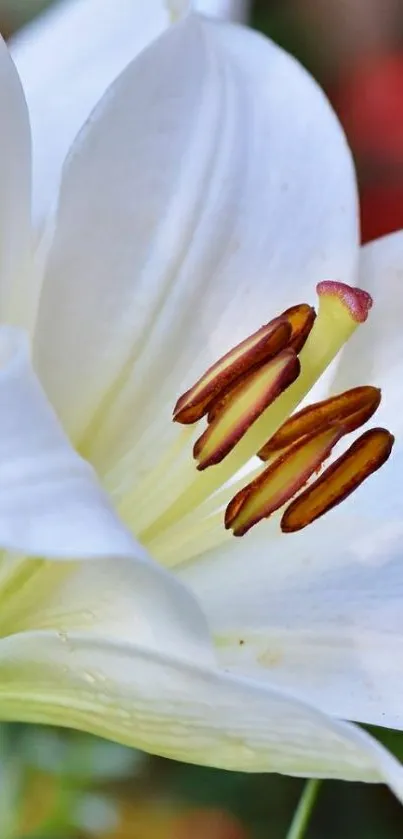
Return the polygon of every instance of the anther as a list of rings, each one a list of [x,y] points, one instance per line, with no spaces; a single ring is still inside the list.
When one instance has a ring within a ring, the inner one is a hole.
[[[314,472],[320,468],[323,462],[330,454],[333,447],[343,434],[342,430],[336,427],[332,427],[304,438],[292,446],[262,473],[236,495],[228,505],[225,515],[225,528],[231,528],[236,536],[241,536],[262,519],[268,517],[293,497],[297,491],[303,487]]]
[[[205,431],[196,442],[193,451],[194,456],[198,463],[198,470],[220,463],[235,446],[254,422],[266,409],[298,376],[300,367],[298,359],[293,349],[286,349],[243,380],[224,396],[223,401],[215,405],[212,420]]]
[[[341,394],[308,406],[294,414],[290,419],[286,421],[259,451],[258,455],[264,462],[305,435],[323,430],[334,424],[342,425],[345,433],[351,432],[365,423],[375,412],[379,406],[381,399],[381,391],[377,388],[370,386],[362,386],[348,390]]]
[[[194,423],[207,413],[211,406],[235,383],[246,373],[257,364],[266,362],[287,346],[292,334],[292,327],[286,320],[277,319],[263,326],[259,330],[235,347],[210,367],[194,386],[183,394],[176,403],[173,414],[174,421],[184,424]]]
[[[284,311],[280,318],[286,320],[290,325],[292,330],[288,346],[292,347],[297,354],[301,351],[310,333],[316,318],[316,313],[314,308],[306,304],[298,304]]]
[[[174,421],[184,424],[192,424],[211,411],[214,407],[235,384],[239,384],[245,377],[289,346],[296,353],[300,352],[308,337],[316,317],[315,310],[306,304],[300,304],[287,310],[281,315],[262,327],[227,353],[206,371],[204,375],[187,391],[178,399],[173,414]]]
[[[366,432],[352,444],[350,448],[330,466],[325,470],[323,474],[291,503],[283,515],[281,521],[281,530],[286,533],[294,532],[302,529],[320,517],[325,513],[337,505],[347,497],[386,462],[390,455],[394,442],[394,437],[390,432],[382,428],[375,428]]]

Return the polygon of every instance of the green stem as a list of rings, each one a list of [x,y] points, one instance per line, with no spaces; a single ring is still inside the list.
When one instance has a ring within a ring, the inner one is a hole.
[[[290,827],[287,834],[286,839],[303,839],[319,789],[321,781],[317,779],[312,779],[307,781],[293,817]]]

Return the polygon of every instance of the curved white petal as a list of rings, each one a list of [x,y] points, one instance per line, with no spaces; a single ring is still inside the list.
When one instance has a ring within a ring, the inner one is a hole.
[[[11,327],[2,327],[0,334],[0,547],[31,554],[73,558],[77,557],[131,554],[135,546],[130,536],[113,512],[92,468],[74,452],[62,431],[30,365],[27,341],[23,333]]]
[[[73,139],[108,86],[136,54],[164,29],[169,22],[169,15],[164,0],[62,0],[16,35],[9,46],[22,81],[28,103],[33,135],[34,175],[34,218],[37,223],[43,221],[47,210],[56,199],[62,164]]]
[[[111,556],[105,559],[96,559],[91,562],[77,562],[59,563],[49,560],[28,559],[12,567],[10,563],[7,570],[16,572],[13,579],[9,572],[6,589],[0,585],[0,631],[2,637],[27,631],[55,630],[63,643],[67,643],[70,631],[82,631],[93,637],[107,635],[110,640],[141,645],[162,655],[167,654],[179,656],[185,660],[210,666],[214,664],[214,654],[205,619],[191,593],[177,580],[151,561],[139,546],[133,546],[132,556],[128,557]],[[3,575],[3,558],[0,564],[0,574]]]
[[[80,137],[64,171],[56,236],[42,298],[36,340],[36,361],[48,393],[74,439],[84,441],[96,465],[103,470],[129,449],[132,480],[157,457],[170,431],[170,409],[180,391],[218,355],[285,305],[312,295],[315,282],[328,274],[348,281],[353,275],[357,252],[356,195],[350,155],[339,126],[321,91],[304,70],[275,45],[252,31],[190,16],[141,54],[113,86]]]
[[[0,117],[1,121],[0,146],[0,320],[4,321],[15,316],[14,307],[14,283],[18,283],[25,270],[31,244],[30,202],[31,198],[31,147],[29,119],[26,104],[18,75],[4,42],[0,35]]]
[[[212,662],[212,652],[205,621],[199,608],[189,592],[174,578],[151,561],[141,547],[135,543],[114,514],[90,466],[75,453],[64,436],[29,364],[27,345],[21,333],[5,326],[0,332],[0,526],[0,547],[36,556],[70,559],[63,565],[41,559],[24,560],[5,556],[0,558],[0,635],[7,635],[22,628],[57,627],[60,632],[71,628],[84,628],[141,643],[161,651],[174,650],[186,658]],[[91,563],[71,561],[88,557],[95,558]]]
[[[234,678],[211,668],[194,665],[180,658],[151,651],[140,644],[117,643],[107,637],[92,637],[85,633],[69,632],[62,638],[55,632],[38,631],[11,636],[0,641],[0,714],[3,718],[60,724],[90,731],[158,754],[198,763],[246,771],[274,771],[290,774],[388,782],[399,797],[403,798],[403,772],[397,761],[365,733],[351,725],[335,721],[284,693],[260,686],[253,682]]]
[[[402,456],[395,462],[391,462],[341,505],[305,530],[292,535],[281,535],[278,522],[260,524],[243,539],[231,541],[179,570],[179,576],[194,592],[206,613],[216,641],[219,657],[223,666],[285,689],[337,717],[403,729],[403,677],[400,663],[403,649],[403,616],[401,605],[403,594],[403,522],[400,491],[396,492],[396,484],[402,472]]]

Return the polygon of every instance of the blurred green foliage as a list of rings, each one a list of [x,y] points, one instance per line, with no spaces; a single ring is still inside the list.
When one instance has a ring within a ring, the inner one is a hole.
[[[214,810],[231,813],[245,829],[245,839],[262,839],[284,837],[303,788],[303,781],[275,775],[248,775],[192,766],[147,756],[133,750],[80,733],[35,726],[3,725],[0,729],[0,839],[67,839],[114,836],[122,801],[129,801],[134,809],[148,801],[150,810],[168,805],[177,811]],[[385,788],[338,782],[324,782],[307,833],[307,839],[380,839],[399,839],[403,829],[403,813],[399,804]],[[403,734],[387,730],[371,729],[398,758],[403,759]]]

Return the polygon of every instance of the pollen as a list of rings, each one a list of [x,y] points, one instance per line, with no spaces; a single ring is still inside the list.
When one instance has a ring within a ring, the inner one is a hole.
[[[208,427],[195,444],[193,451],[199,470],[221,462],[235,446],[254,422],[263,412],[299,375],[300,368],[299,359],[292,348],[284,350],[250,375],[230,392],[225,394],[221,402],[216,403],[209,415],[210,421]]]
[[[192,424],[209,412],[217,402],[221,400],[226,393],[253,371],[288,347],[298,353],[302,348],[306,341],[316,316],[314,309],[306,304],[293,307],[263,326],[250,336],[227,353],[206,371],[204,375],[187,391],[178,399],[173,412],[173,420],[182,424]]]
[[[362,386],[354,388],[336,396],[308,406],[295,414],[287,421],[281,427],[258,452],[258,456],[265,462],[271,457],[306,435],[319,432],[334,424],[342,426],[345,434],[358,428],[371,418],[379,406],[381,399],[381,390],[371,386]]]
[[[330,454],[333,447],[342,435],[342,431],[339,427],[330,428],[326,430],[312,435],[296,443],[253,481],[233,498],[227,508],[225,515],[225,527],[233,530],[234,535],[241,536],[262,519],[267,518],[281,507],[301,489],[314,472],[320,468],[323,462]]]
[[[211,367],[205,373],[192,388],[180,397],[175,406],[173,414],[174,421],[184,424],[192,424],[206,414],[211,408],[232,386],[240,381],[248,372],[259,364],[263,364],[278,353],[288,345],[292,334],[292,325],[285,320],[277,319],[262,327],[256,332],[225,355]]]
[[[390,432],[382,428],[376,428],[368,431],[356,440],[347,451],[340,457],[309,487],[288,507],[281,519],[281,530],[286,533],[294,532],[303,528],[343,501],[368,477],[379,469],[389,458],[394,442],[394,437]]]

